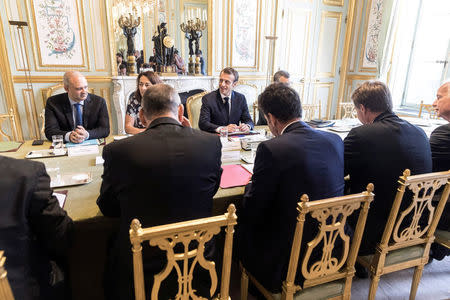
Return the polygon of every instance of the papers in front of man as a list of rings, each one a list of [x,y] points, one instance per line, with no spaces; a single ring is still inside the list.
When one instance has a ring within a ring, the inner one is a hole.
[[[67,149],[63,148],[64,149],[49,149],[35,150],[31,151],[26,154],[25,158],[30,159],[39,158],[54,157],[63,156],[67,154]]]
[[[253,173],[254,164],[253,163],[251,164],[241,164],[241,166],[247,170],[250,174],[254,174]]]
[[[239,140],[235,141],[236,140],[231,140],[224,138],[220,138],[220,140],[222,144],[222,151],[240,150],[241,146],[240,147],[240,142]]]
[[[92,176],[90,172],[83,172],[79,173],[75,173],[63,174],[62,175],[58,173],[54,174],[51,177],[50,187],[52,188],[78,185],[90,183],[92,180]]]
[[[103,160],[102,156],[96,156],[95,164],[98,165],[103,165],[104,163],[104,158]]]
[[[82,146],[98,145],[100,144],[98,139],[89,139],[91,140],[86,140],[81,143],[74,143],[68,142],[64,145],[68,148]]]
[[[253,148],[255,148],[256,149],[259,144],[260,143],[267,140],[267,138],[263,135],[255,135],[244,138],[243,137],[240,141],[242,149],[246,150],[250,150]]]
[[[90,155],[99,153],[99,146],[97,145],[88,145],[90,146],[74,147],[68,148],[68,155],[69,157],[76,156]]]
[[[221,159],[222,163],[237,162],[240,160],[240,150],[234,150],[226,151],[222,150],[222,154]]]
[[[224,188],[228,188],[247,185],[246,184],[250,181],[252,175],[244,168],[240,165],[226,165],[222,167],[223,170],[220,183],[220,187],[224,189]]]

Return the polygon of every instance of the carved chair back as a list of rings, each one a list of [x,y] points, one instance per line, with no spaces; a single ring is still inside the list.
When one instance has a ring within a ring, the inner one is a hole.
[[[373,199],[373,184],[369,184],[366,191],[361,193],[309,202],[307,194],[302,196],[297,208],[299,212],[291,252],[287,276],[282,288],[282,299],[292,299],[295,293],[304,289],[344,278],[345,284],[343,291],[344,298],[350,298],[352,278],[354,274],[354,267],[362,236],[370,203]],[[305,280],[302,287],[293,283],[297,272],[305,220],[307,213],[318,222],[318,233],[312,241],[307,241],[300,269]],[[359,215],[352,242],[344,230],[348,217],[359,210]],[[342,250],[340,257],[334,257],[333,250],[339,238],[342,242]],[[312,252],[323,250],[319,262],[311,258]],[[322,249],[318,248],[323,245]]]
[[[15,120],[15,115],[13,110],[11,107],[9,114],[1,114],[0,117],[0,140],[6,139],[8,141],[13,141],[17,139],[18,135]],[[7,120],[8,121],[9,121],[10,130],[10,134],[9,135],[4,127],[3,127]]]
[[[319,104],[302,104],[302,112],[303,110],[302,116],[302,120],[305,121],[309,121],[316,118],[320,118],[321,116],[321,105],[319,100],[318,103]]]
[[[438,172],[411,176],[410,170],[406,169],[400,177],[396,196],[381,240],[380,247],[381,252],[385,252],[415,245],[424,244],[429,246],[434,241],[434,232],[443,210],[449,194],[450,188],[450,171],[444,172]],[[440,187],[446,185],[437,206],[433,208],[432,201],[435,193]],[[407,189],[412,192],[412,200],[404,210],[400,211],[403,202],[408,200],[403,198]]]
[[[256,85],[249,83],[245,81],[239,80],[234,88],[234,91],[238,92],[244,95],[246,99],[249,112],[253,110],[253,121],[256,122],[256,110],[257,106],[253,105],[257,102],[258,95],[259,95],[258,91],[258,87]]]
[[[4,267],[6,257],[4,257],[4,251],[0,251],[0,299],[5,300],[14,300],[14,295],[13,297],[12,291],[7,278],[7,272]]]
[[[188,116],[188,118],[190,121],[192,128],[199,129],[198,123],[199,123],[200,112],[202,104],[202,97],[208,93],[208,92],[205,91],[192,96],[187,99],[186,104]]]
[[[196,295],[192,285],[193,276],[193,271],[197,264],[203,268],[209,271],[211,282],[210,292],[211,298],[215,293],[217,286],[217,273],[215,267],[215,263],[207,260],[204,256],[205,243],[209,241],[221,231],[221,227],[225,227],[226,234],[224,248],[221,283],[220,292],[217,298],[223,300],[229,300],[229,289],[234,227],[237,223],[236,209],[234,205],[230,204],[226,213],[223,215],[176,223],[146,228],[141,228],[140,222],[136,219],[133,220],[130,227],[130,238],[132,246],[134,273],[135,300],[145,300],[144,276],[143,272],[142,251],[142,242],[148,241],[151,246],[157,246],[162,250],[166,251],[167,263],[163,271],[154,276],[154,281],[151,293],[151,300],[157,300],[159,289],[161,284],[175,268],[178,278],[178,288],[177,299],[201,299]],[[198,248],[189,250],[188,247],[192,240],[198,242]],[[183,244],[184,251],[178,253],[174,246]],[[191,258],[192,262],[188,263]]]
[[[422,99],[421,103],[420,101],[420,106],[418,116],[420,118],[422,117],[422,113],[424,109],[428,114],[431,120],[432,119],[437,119],[437,113],[435,109],[433,108],[432,104],[424,104]]]
[[[357,113],[354,104],[351,102],[344,102],[346,103],[341,103],[339,104],[340,108],[340,115],[342,119],[356,118],[357,117]]]

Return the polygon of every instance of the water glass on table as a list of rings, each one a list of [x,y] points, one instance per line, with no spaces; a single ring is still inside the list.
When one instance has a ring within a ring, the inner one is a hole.
[[[228,129],[227,127],[223,127],[219,129],[220,137],[221,138],[222,138],[226,140],[228,137]]]
[[[64,143],[63,136],[61,135],[53,135],[52,138],[52,144],[54,151],[55,154],[58,154],[64,151],[63,149],[64,147]]]

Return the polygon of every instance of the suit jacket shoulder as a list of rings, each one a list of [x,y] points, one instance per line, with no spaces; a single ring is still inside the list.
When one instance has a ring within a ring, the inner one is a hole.
[[[435,129],[432,133],[430,137],[430,144],[432,156],[433,164],[433,171],[445,171],[450,169],[450,123],[448,124],[442,125]]]

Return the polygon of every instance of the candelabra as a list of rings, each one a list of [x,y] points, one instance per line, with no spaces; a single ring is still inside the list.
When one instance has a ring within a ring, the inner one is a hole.
[[[124,35],[127,39],[127,65],[128,71],[130,75],[136,74],[136,61],[134,53],[135,53],[134,40],[137,31],[136,27],[140,26],[140,17],[135,18],[133,14],[129,13],[129,16],[127,17],[123,15],[118,20],[119,25],[123,30]]]
[[[191,75],[200,75],[200,57],[198,56],[200,48],[199,40],[202,36],[202,32],[206,27],[206,21],[198,18],[194,20],[189,20],[185,23],[180,24],[181,31],[185,33],[185,37],[189,40],[189,54],[188,73]],[[196,56],[194,65],[193,58],[194,53]],[[195,42],[195,53],[193,47]]]

